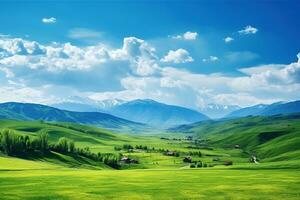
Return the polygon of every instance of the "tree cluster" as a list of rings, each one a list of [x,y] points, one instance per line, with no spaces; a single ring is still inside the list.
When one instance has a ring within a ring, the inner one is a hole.
[[[120,167],[119,160],[120,156],[109,153],[92,153],[88,147],[82,148],[76,148],[75,142],[64,137],[59,138],[58,142],[54,144],[50,144],[48,139],[48,135],[46,132],[42,132],[38,133],[37,137],[30,137],[27,135],[25,136],[16,134],[11,130],[6,129],[0,132],[0,151],[10,156],[24,156],[28,154],[32,154],[37,153],[46,154],[51,151],[60,153],[64,154],[68,154],[72,156],[81,156],[92,159],[92,160],[102,162],[107,165],[113,168],[119,169]]]

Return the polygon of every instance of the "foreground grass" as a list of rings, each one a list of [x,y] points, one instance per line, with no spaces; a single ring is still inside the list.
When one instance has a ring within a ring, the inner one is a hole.
[[[170,170],[124,170],[120,171],[112,170],[96,170],[74,169],[60,168],[62,169],[44,169],[28,170],[6,171],[0,171],[0,199],[96,199],[190,199],[300,199],[300,170],[246,170],[224,169],[202,169]]]
[[[296,129],[288,136],[293,140],[283,144],[290,144],[287,152],[261,159],[259,164],[249,163],[249,155],[239,148],[232,148],[233,144],[244,146],[239,136],[228,148],[229,141],[212,149],[194,149],[189,147],[194,146],[193,141],[179,140],[167,140],[152,136],[138,136],[115,134],[109,131],[80,125],[63,124],[64,126],[34,122],[0,121],[0,129],[5,128],[12,129],[18,134],[34,137],[41,131],[46,131],[49,135],[50,142],[56,142],[59,137],[66,137],[75,141],[78,147],[90,147],[93,152],[101,152],[122,153],[139,160],[139,164],[126,165],[126,170],[112,170],[103,164],[84,158],[61,154],[52,152],[46,156],[39,156],[22,158],[10,157],[0,153],[0,199],[11,200],[28,200],[53,199],[63,200],[68,199],[73,200],[122,199],[130,200],[139,199],[160,199],[164,200],[173,199],[210,199],[214,200],[223,199],[255,199],[259,200],[264,199],[300,199],[300,174],[298,137],[299,131],[298,123],[293,125]],[[226,160],[232,160],[235,164],[230,167],[225,167],[221,164],[211,168],[189,169],[189,164],[182,162],[182,158],[190,151],[201,151],[202,157],[193,156],[194,161],[200,160],[206,163],[216,163],[213,158],[219,158],[221,163]],[[135,149],[135,152],[117,151],[113,148],[124,144],[137,145],[146,145],[151,148],[157,149],[162,148],[180,152],[180,157],[166,156],[159,152],[148,152]],[[281,138],[275,138],[259,147],[260,149],[269,148],[266,144],[270,142],[275,142],[282,144]],[[276,153],[278,144],[272,143],[272,147]],[[249,135],[257,135],[254,131]]]

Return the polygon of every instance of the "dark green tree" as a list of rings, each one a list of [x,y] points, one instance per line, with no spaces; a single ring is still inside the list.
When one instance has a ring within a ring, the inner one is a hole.
[[[59,138],[59,139],[56,145],[56,148],[58,151],[63,153],[68,152],[68,142],[67,138],[63,137]]]
[[[39,150],[43,153],[47,152],[49,150],[48,135],[46,132],[42,132],[38,134],[37,142],[37,146]]]

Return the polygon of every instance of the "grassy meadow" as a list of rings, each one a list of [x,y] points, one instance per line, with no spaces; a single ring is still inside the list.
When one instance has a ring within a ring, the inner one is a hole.
[[[281,119],[281,121],[272,126],[266,122],[257,124],[249,129],[243,128],[241,123],[235,126],[228,122],[227,127],[232,126],[229,132],[224,134],[216,133],[209,136],[207,140],[202,137],[186,139],[187,134],[180,133],[153,135],[135,135],[117,134],[107,130],[75,124],[63,123],[28,122],[4,120],[0,122],[0,130],[6,129],[13,130],[16,135],[27,135],[31,138],[35,138],[41,132],[47,132],[50,143],[55,143],[61,137],[65,137],[74,141],[78,148],[89,147],[92,152],[110,153],[135,159],[139,163],[121,163],[121,170],[116,170],[105,164],[83,156],[76,156],[67,153],[51,152],[44,155],[36,155],[13,157],[0,152],[0,199],[10,200],[23,199],[142,199],[263,199],[300,199],[300,165],[298,140],[299,136],[299,119],[287,122]],[[282,133],[276,137],[268,137],[260,141],[261,134],[266,135],[265,130]],[[252,155],[258,155],[260,160],[257,164],[248,161]],[[270,155],[270,147],[275,144],[280,147],[287,145],[285,152],[281,148],[275,149]],[[193,163],[205,163],[207,167],[197,168],[191,168]],[[191,157],[194,162],[183,162],[184,157]],[[166,155],[166,152],[179,152],[177,156]],[[223,125],[215,126],[216,130],[206,129],[214,132],[222,127],[227,128]],[[227,167],[223,164],[229,160],[234,164]],[[124,145],[132,146],[132,149],[123,149]],[[247,144],[249,138],[257,142]],[[136,146],[147,146],[147,150]],[[234,144],[241,144],[239,148],[234,147]],[[242,136],[233,134],[238,131]],[[195,131],[195,135],[200,133]],[[201,155],[196,154],[200,151]],[[279,131],[285,131],[284,134]]]
[[[300,170],[245,170],[223,169],[176,169],[154,170],[99,170],[75,169],[57,168],[54,166],[47,166],[37,163],[35,167],[30,163],[24,162],[22,168],[30,167],[32,169],[19,169],[7,170],[1,170],[0,183],[0,198],[3,199],[295,199],[299,199],[300,195]]]

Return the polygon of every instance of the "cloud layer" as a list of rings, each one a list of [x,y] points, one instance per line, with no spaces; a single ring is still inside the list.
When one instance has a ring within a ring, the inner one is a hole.
[[[81,47],[68,43],[55,43],[44,45],[35,41],[25,40],[21,38],[0,37],[0,92],[5,95],[1,96],[0,101],[24,101],[42,103],[54,103],[67,100],[74,96],[96,100],[101,100],[115,98],[130,100],[138,98],[150,98],[167,103],[185,106],[197,109],[209,103],[213,103],[229,105],[236,104],[240,106],[246,106],[261,103],[271,103],[275,101],[300,99],[300,54],[298,54],[298,61],[288,64],[272,64],[239,69],[240,76],[230,76],[219,73],[215,74],[194,73],[188,70],[172,66],[172,63],[189,65],[193,60],[188,51],[181,48],[164,52],[164,56],[160,56],[156,49],[146,41],[135,37],[125,37],[120,47],[115,48],[102,44]],[[230,59],[237,59],[241,56],[233,52],[227,55]],[[218,61],[218,57],[212,56],[205,59],[211,62]],[[250,57],[249,52],[244,52],[243,56]]]

